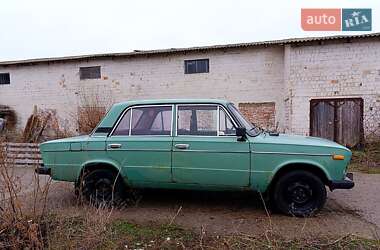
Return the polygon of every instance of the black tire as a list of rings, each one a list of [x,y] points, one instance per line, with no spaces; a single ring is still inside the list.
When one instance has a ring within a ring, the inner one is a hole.
[[[85,198],[91,203],[97,206],[103,204],[109,206],[117,205],[121,205],[125,197],[125,186],[121,176],[114,172],[106,169],[98,169],[84,174],[82,178],[81,185],[81,192],[84,198]]]
[[[312,173],[301,170],[296,170],[285,174],[280,177],[275,185],[272,195],[273,201],[278,210],[285,214],[300,217],[308,217],[318,212],[325,204],[327,195],[325,186],[319,177]]]

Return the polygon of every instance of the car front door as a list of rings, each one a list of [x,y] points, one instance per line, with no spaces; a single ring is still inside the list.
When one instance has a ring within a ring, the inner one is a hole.
[[[173,156],[172,163],[173,181],[177,183],[224,186],[243,187],[249,185],[250,175],[250,153],[248,141],[238,141],[236,135],[236,125],[228,113],[222,106],[211,104],[190,105],[182,104],[176,106],[176,135],[173,140]]]
[[[126,110],[113,131],[107,140],[107,152],[109,157],[119,163],[131,184],[141,184],[155,182],[167,183],[172,181],[171,170],[172,129],[173,111],[173,105],[153,105],[151,106],[136,106]]]

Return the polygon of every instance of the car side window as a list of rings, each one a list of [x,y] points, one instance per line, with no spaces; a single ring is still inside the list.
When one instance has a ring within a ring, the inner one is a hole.
[[[171,122],[172,106],[152,106],[150,107],[137,107],[132,109],[132,122],[131,135],[171,135]],[[136,113],[140,114],[135,116],[135,112]],[[156,119],[158,122],[155,123]],[[166,115],[163,114],[166,113]]]
[[[135,107],[126,112],[124,116],[114,131],[113,135],[171,135],[172,113],[172,106],[150,106],[148,107]]]
[[[217,136],[217,110],[218,110],[216,105],[178,105],[177,130],[177,135],[187,135],[210,136]]]
[[[222,136],[232,135],[236,135],[236,130],[231,119],[226,113],[224,109],[220,108],[219,109],[219,135]]]

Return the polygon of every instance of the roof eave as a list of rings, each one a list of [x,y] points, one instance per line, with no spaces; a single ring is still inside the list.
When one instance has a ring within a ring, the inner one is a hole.
[[[179,53],[192,52],[199,52],[203,51],[225,49],[242,48],[260,46],[269,46],[278,45],[282,46],[288,44],[302,44],[307,42],[320,41],[350,39],[356,39],[380,37],[380,33],[367,33],[369,34],[353,35],[342,35],[319,37],[294,38],[288,39],[266,41],[246,43],[242,43],[222,45],[204,46],[199,47],[179,48],[164,49],[152,50],[140,50],[131,52],[121,53],[112,53],[94,54],[74,56],[43,58],[20,60],[10,61],[6,61],[0,62],[0,66],[27,65],[42,63],[48,63],[72,61],[83,60],[93,60],[107,58],[132,57],[141,56],[158,55]]]

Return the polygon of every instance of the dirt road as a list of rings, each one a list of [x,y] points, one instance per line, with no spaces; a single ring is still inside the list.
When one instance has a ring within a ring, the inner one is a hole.
[[[380,174],[371,174],[355,173],[354,176],[355,185],[354,189],[350,190],[336,190],[329,195],[330,199],[334,200],[342,206],[350,209],[356,211],[360,215],[366,220],[374,224],[380,229]]]
[[[337,190],[328,194],[328,200],[324,209],[314,217],[305,219],[288,217],[280,214],[272,214],[268,216],[259,195],[248,193],[169,191],[146,191],[141,194],[141,199],[136,206],[114,212],[114,216],[128,219],[133,222],[140,223],[174,223],[186,228],[190,228],[197,231],[202,229],[207,233],[221,235],[235,233],[260,234],[268,230],[273,230],[281,234],[285,237],[301,237],[309,235],[324,235],[328,234],[339,235],[350,233],[366,237],[378,237],[380,230],[380,197],[378,193],[380,189],[380,175],[371,175],[356,173],[355,178],[356,187],[352,190]],[[72,184],[63,182],[52,182],[48,199],[49,209],[62,209],[61,211],[69,213],[82,208],[77,206]],[[25,192],[33,191],[33,169],[19,168],[15,172],[20,178]],[[49,179],[41,175],[39,182],[43,183]]]

